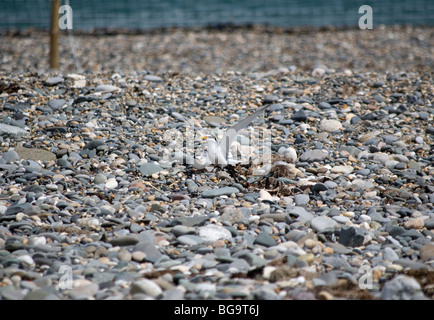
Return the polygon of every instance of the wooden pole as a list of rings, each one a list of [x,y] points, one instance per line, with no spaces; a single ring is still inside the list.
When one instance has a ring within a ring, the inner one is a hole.
[[[59,69],[59,49],[58,45],[59,31],[59,16],[60,0],[51,0],[51,12],[50,35],[50,69]]]

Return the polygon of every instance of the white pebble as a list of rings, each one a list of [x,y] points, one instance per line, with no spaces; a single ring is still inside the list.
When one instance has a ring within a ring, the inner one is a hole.
[[[105,184],[105,187],[109,189],[113,189],[117,187],[118,185],[118,183],[115,178],[111,178],[107,180]]]

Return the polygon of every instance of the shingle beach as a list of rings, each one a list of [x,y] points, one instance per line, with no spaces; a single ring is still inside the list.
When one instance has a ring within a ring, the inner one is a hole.
[[[138,34],[75,34],[74,39],[82,70],[76,70],[67,34],[61,35],[60,72],[48,70],[48,35],[39,31],[0,35],[0,299],[266,299],[434,299],[434,27],[379,26],[371,30],[347,29],[285,29],[268,27],[208,29],[167,29]],[[234,152],[248,160],[225,168],[195,169],[186,158],[201,154],[208,140],[267,103],[271,106],[239,135]],[[266,148],[271,152],[261,164],[257,159]],[[255,139],[262,133],[269,139]],[[193,146],[194,154],[185,145]]]

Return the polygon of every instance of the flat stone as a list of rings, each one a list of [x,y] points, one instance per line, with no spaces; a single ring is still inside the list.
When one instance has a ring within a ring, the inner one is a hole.
[[[341,130],[342,129],[342,125],[339,120],[327,119],[321,121],[319,126],[319,130],[323,132],[329,132],[329,133]]]
[[[131,284],[130,293],[130,294],[134,294],[141,293],[148,295],[154,298],[158,297],[159,295],[163,293],[163,291],[160,286],[153,281],[148,279],[142,279],[135,281]]]
[[[407,229],[421,229],[424,227],[425,223],[423,219],[421,218],[414,218],[409,220],[405,222],[404,223],[404,227]]]
[[[59,76],[55,77],[51,77],[45,80],[45,82],[44,82],[46,85],[53,86],[64,82],[64,78]]]
[[[107,178],[103,173],[99,173],[95,176],[94,181],[94,182],[96,185],[101,184],[105,184],[107,180]]]
[[[399,255],[391,248],[389,247],[387,247],[383,249],[383,256],[382,254],[383,260],[388,261],[393,263],[395,261],[399,259]]]
[[[54,110],[57,110],[61,108],[65,105],[66,105],[67,101],[63,99],[55,99],[48,102],[49,107]]]
[[[228,240],[232,239],[232,236],[230,231],[225,228],[221,226],[215,225],[209,225],[202,227],[198,228],[198,233],[201,238],[206,242],[214,242],[220,239],[224,240]]]
[[[171,233],[172,233],[177,237],[188,234],[193,234],[196,232],[196,228],[194,227],[190,227],[182,225],[176,225],[171,229]]]
[[[353,172],[354,168],[351,166],[335,166],[331,169],[331,173],[342,174],[349,174]]]
[[[162,78],[158,76],[154,75],[147,75],[144,77],[144,81],[145,80],[153,82],[161,82],[162,80]]]
[[[263,245],[264,246],[269,247],[277,245],[277,243],[269,233],[263,231],[261,232],[260,232],[255,240],[255,244]]]
[[[153,262],[154,262],[161,258],[162,254],[161,253],[157,248],[154,241],[152,239],[144,240],[142,239],[141,241],[136,244],[133,248],[133,252],[139,251],[145,253],[146,255],[146,260]]]
[[[203,119],[206,123],[211,124],[209,123],[222,124],[226,122],[226,120],[225,119],[220,117],[214,116],[207,116],[203,117]]]
[[[149,176],[155,173],[157,173],[163,170],[164,169],[160,166],[156,164],[152,163],[145,163],[141,165],[139,169],[140,173],[144,176]]]
[[[301,222],[304,224],[310,221],[314,218],[314,215],[307,211],[306,210],[305,208],[299,206],[295,206],[295,207],[290,209],[288,212],[288,219],[290,219],[286,222],[291,223],[292,218],[291,217],[291,216],[295,216],[297,217],[296,220]]]
[[[230,196],[231,194],[235,194],[239,193],[239,190],[235,187],[225,187],[221,188],[218,188],[214,189],[206,190],[201,193],[201,196],[205,198],[212,198],[224,195],[226,195]]]
[[[305,152],[299,157],[299,161],[306,162],[304,161],[310,162],[319,161],[323,161],[327,156],[328,155],[327,152],[320,149],[313,149],[315,150],[310,150]]]
[[[222,215],[218,217],[218,220],[222,222],[225,221],[229,222],[231,225],[241,222],[244,218],[243,214],[242,213],[239,209],[235,208],[230,208],[226,210],[225,210]]]
[[[193,235],[187,234],[189,235],[182,235],[178,237],[177,236],[177,241],[182,244],[187,245],[193,246],[196,245],[203,243],[204,240],[199,236]]]
[[[292,120],[297,121],[303,122],[307,120],[308,118],[307,114],[306,113],[303,109],[299,109],[301,110],[296,111],[291,117]]]
[[[297,206],[304,206],[308,204],[310,200],[310,199],[309,195],[303,194],[298,194],[294,196],[294,201]]]
[[[311,220],[311,226],[315,231],[319,232],[323,232],[331,228],[333,229],[336,226],[338,226],[338,223],[334,220],[331,218],[324,216],[318,216],[320,217],[316,217]]]
[[[6,135],[9,136],[13,137],[17,137],[29,134],[29,132],[21,128],[16,126],[12,126],[7,124],[0,123],[0,136]]]
[[[114,189],[118,186],[118,182],[117,182],[116,178],[112,178],[108,179],[105,183],[105,187],[109,189]]]
[[[424,222],[424,226],[428,229],[434,229],[434,218],[427,218],[429,219],[425,219]]]
[[[355,179],[352,181],[352,185],[355,187],[362,189],[369,189],[374,187],[376,185],[373,182],[361,179]]]
[[[429,243],[424,245],[419,249],[420,256],[423,261],[427,261],[434,260],[434,245],[433,243]]]
[[[101,139],[94,139],[86,144],[83,148],[84,149],[92,150],[97,148],[105,144],[105,141]]]
[[[125,246],[136,245],[139,241],[139,239],[137,237],[133,236],[122,236],[113,239],[109,242],[114,246]]]
[[[381,300],[426,300],[427,298],[423,293],[422,289],[419,283],[413,278],[408,276],[402,275],[398,275],[393,279],[385,283],[381,291]]]
[[[120,88],[115,86],[109,85],[98,85],[95,89],[96,92],[112,92],[121,90]]]
[[[279,97],[275,95],[266,95],[264,98],[263,103],[265,104],[270,103],[274,103],[278,101],[279,99]]]
[[[15,150],[11,149],[9,151],[2,154],[2,158],[8,163],[11,163],[17,160],[20,160],[20,158],[18,154]]]
[[[134,251],[131,256],[133,261],[139,262],[143,262],[145,260],[146,256],[147,255],[143,252],[139,251]]]

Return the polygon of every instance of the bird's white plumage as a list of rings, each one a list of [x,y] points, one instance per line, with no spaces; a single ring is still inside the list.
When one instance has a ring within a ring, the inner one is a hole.
[[[219,142],[212,138],[208,139],[208,151],[207,156],[202,158],[201,160],[195,159],[193,166],[198,169],[202,169],[210,165],[217,165],[223,167],[228,165],[228,158],[231,145],[235,141],[239,131],[247,127],[258,116],[270,106],[267,105],[260,108],[250,115],[240,121],[226,131],[222,138]]]

